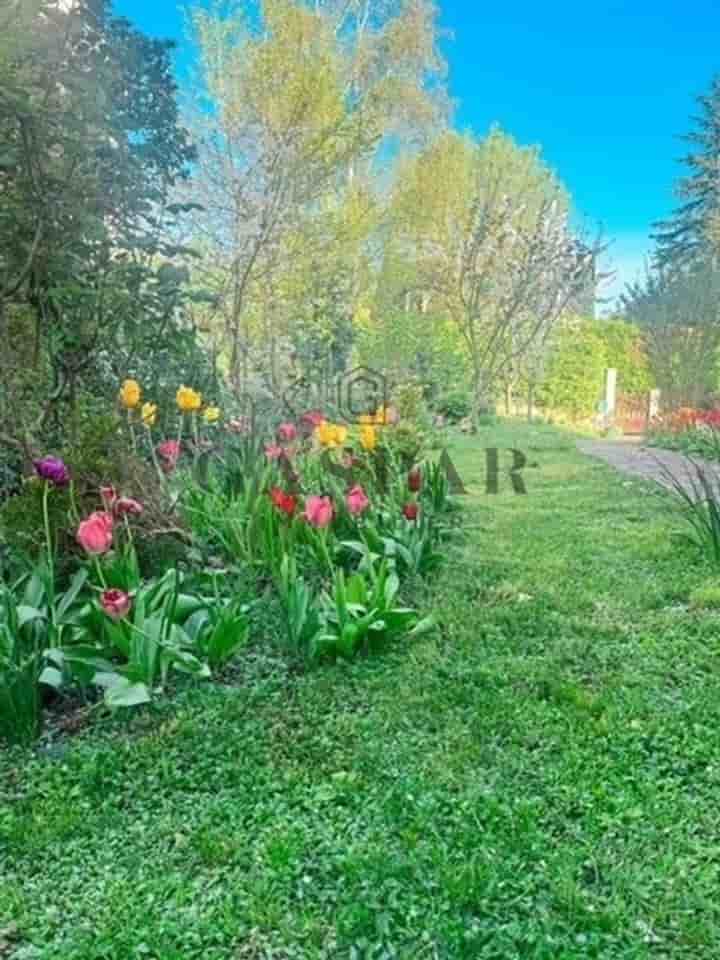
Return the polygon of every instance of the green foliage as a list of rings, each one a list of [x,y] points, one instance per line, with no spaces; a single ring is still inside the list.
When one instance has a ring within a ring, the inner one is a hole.
[[[720,237],[718,215],[718,197],[720,193],[720,168],[717,159],[720,154],[720,74],[712,78],[709,91],[698,97],[699,115],[693,118],[695,128],[681,138],[692,145],[690,151],[682,160],[689,172],[679,180],[676,192],[683,202],[670,219],[654,224],[657,246],[656,259],[660,267],[683,267],[706,258],[711,252],[720,250]]]
[[[716,580],[700,585],[691,591],[689,598],[690,606],[695,609],[704,610],[711,610],[715,611],[720,610],[720,584]]]
[[[0,737],[11,743],[28,743],[35,739],[39,731],[41,719],[41,696],[39,682],[43,667],[43,651],[38,647],[34,631],[25,627],[30,610],[18,603],[12,591],[0,583]]]
[[[563,326],[554,339],[554,349],[551,354],[546,375],[543,381],[539,399],[547,409],[562,411],[575,420],[586,418],[593,413],[602,394],[603,374],[607,364],[606,344],[596,328],[596,324],[590,321],[576,321]]]
[[[0,186],[3,199],[0,226],[0,326],[9,345],[0,357],[0,406],[16,413],[0,434],[0,445],[28,456],[44,446],[64,447],[72,441],[87,398],[102,399],[108,408],[115,398],[119,379],[133,372],[144,375],[159,401],[168,382],[192,372],[198,384],[212,376],[212,361],[200,352],[193,322],[189,322],[186,261],[193,253],[175,241],[186,206],[171,203],[170,192],[195,156],[186,131],[180,123],[170,59],[171,45],[144,36],[125,20],[114,18],[106,1],[73,3],[69,10],[49,0],[13,4],[2,16],[7,39],[0,52]],[[14,333],[7,338],[6,322]]]
[[[3,854],[0,901],[3,929],[15,925],[17,949],[44,959],[92,957],[101,948],[110,958],[291,957],[313,960],[367,955],[468,960],[503,958],[638,960],[665,953],[677,960],[714,957],[720,937],[715,869],[720,675],[717,669],[717,612],[685,609],[687,598],[708,579],[708,567],[671,539],[678,525],[666,502],[579,454],[565,431],[504,422],[487,432],[487,445],[533,450],[539,465],[525,496],[472,494],[463,500],[467,539],[420,594],[442,625],[432,634],[384,648],[383,655],[305,672],[268,651],[278,628],[263,597],[257,650],[241,661],[238,683],[195,685],[145,711],[104,722],[73,741],[44,743],[34,751],[0,750]],[[450,452],[462,476],[481,490],[485,463],[476,438],[459,437]]]
[[[676,506],[691,528],[688,538],[707,558],[712,563],[720,566],[720,480],[715,466],[688,456],[685,463],[675,472],[666,465],[662,465],[662,472],[676,495]],[[713,460],[720,461],[720,431],[711,430],[711,440],[714,450]]]
[[[621,319],[605,319],[594,322],[594,329],[604,343],[606,367],[617,369],[618,379],[618,388],[622,393],[636,396],[645,395],[655,386],[640,328]]]
[[[321,597],[322,624],[318,633],[312,640],[311,656],[338,655],[348,658],[360,651],[369,651],[374,645],[407,635],[417,635],[433,627],[433,622],[429,619],[420,623],[415,610],[395,605],[400,583],[397,575],[386,559],[376,567],[370,562],[363,570],[346,579],[343,570],[337,571],[331,589]]]
[[[644,279],[630,286],[622,297],[623,313],[641,329],[654,380],[661,391],[663,405],[669,409],[685,406],[699,406],[716,391],[718,380],[718,359],[720,348],[720,272],[715,261],[701,261],[683,269],[670,268],[650,272]]]

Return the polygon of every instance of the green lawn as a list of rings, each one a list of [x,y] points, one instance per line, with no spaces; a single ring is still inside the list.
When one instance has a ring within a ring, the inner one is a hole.
[[[577,453],[567,435],[545,428],[501,428],[455,443],[452,457],[474,493],[465,500],[465,536],[421,600],[441,618],[438,632],[369,660],[298,673],[266,642],[248,661],[236,684],[191,689],[130,721],[106,723],[31,757],[9,752],[0,760],[0,927],[16,924],[17,937],[0,956],[57,960],[362,958],[543,960],[719,957],[720,942],[720,615],[688,611],[688,592],[710,576],[691,549],[672,535],[680,529],[664,498]],[[539,466],[526,471],[528,496],[484,496],[482,444],[520,446]]]

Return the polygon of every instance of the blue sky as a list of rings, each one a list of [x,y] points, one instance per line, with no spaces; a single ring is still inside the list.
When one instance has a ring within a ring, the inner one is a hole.
[[[517,0],[513,3],[486,3],[481,0],[439,0],[442,25],[455,35],[443,44],[449,64],[449,88],[457,103],[456,126],[482,135],[494,121],[524,144],[540,144],[546,161],[570,189],[578,211],[592,223],[601,223],[611,245],[607,264],[618,271],[617,279],[603,291],[610,297],[637,274],[650,247],[648,235],[652,222],[667,215],[674,206],[672,183],[682,169],[676,161],[686,149],[677,136],[687,130],[695,107],[693,96],[707,90],[713,73],[720,72],[720,0],[621,0],[580,5],[574,0]],[[116,0],[115,9],[149,33],[182,40],[182,18],[177,0]]]

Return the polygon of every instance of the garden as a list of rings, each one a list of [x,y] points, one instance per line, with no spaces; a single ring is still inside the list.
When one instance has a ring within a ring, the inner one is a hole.
[[[441,11],[431,0],[277,0],[189,6],[180,51],[123,16],[125,0],[16,0],[0,7],[0,827],[0,960],[25,960],[689,960],[720,955],[716,812],[720,790],[720,335],[718,237],[720,79],[703,95],[683,192],[694,200],[658,227],[652,266],[600,317],[604,237],[580,226],[570,191],[541,153],[494,125],[481,137],[453,125]],[[602,391],[610,371],[644,435],[629,440]],[[664,473],[610,468],[601,453],[632,450]]]

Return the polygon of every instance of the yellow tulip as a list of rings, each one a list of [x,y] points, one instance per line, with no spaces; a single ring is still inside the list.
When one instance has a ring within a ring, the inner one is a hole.
[[[334,446],[334,441],[335,433],[333,424],[328,422],[323,422],[316,427],[315,434],[320,445],[327,447]]]
[[[193,413],[198,411],[202,405],[202,395],[191,388],[182,385],[178,390],[176,396],[177,405],[181,412],[186,413]]]
[[[158,408],[156,403],[147,402],[142,405],[141,412],[141,418],[143,423],[147,428],[155,425],[157,418],[157,414]]]
[[[384,406],[378,407],[375,417],[375,423],[378,425],[386,425],[387,416],[386,411]]]
[[[360,430],[360,442],[363,449],[370,451],[374,450],[377,444],[377,434],[374,426],[370,425],[363,425]]]
[[[359,424],[363,426],[372,425],[374,421],[373,415],[367,414],[362,414],[358,419]]]
[[[344,443],[347,437],[348,432],[347,427],[327,422],[324,422],[316,428],[315,434],[319,442],[323,447],[334,448]]]
[[[130,410],[135,408],[139,405],[141,397],[141,388],[138,382],[133,379],[126,379],[123,383],[119,393],[119,398],[120,402],[126,409]]]
[[[203,413],[203,417],[207,424],[216,423],[220,418],[221,412],[219,407],[215,406],[207,406]]]

